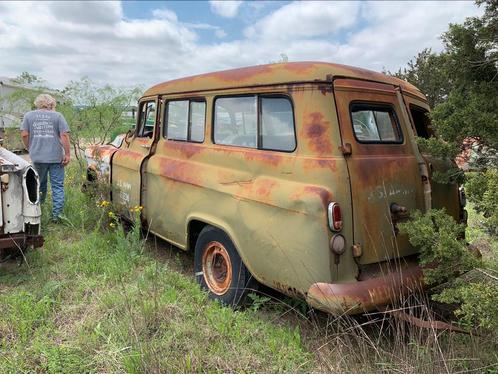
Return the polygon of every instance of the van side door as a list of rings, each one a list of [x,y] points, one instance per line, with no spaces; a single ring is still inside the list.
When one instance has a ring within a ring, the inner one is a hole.
[[[112,200],[116,205],[120,213],[129,218],[133,219],[130,209],[141,204],[142,175],[141,171],[143,162],[150,154],[155,138],[157,132],[156,125],[158,117],[157,112],[158,102],[157,98],[147,98],[140,101],[136,128],[132,137],[125,139],[123,146],[114,154],[112,161],[111,175],[112,195]]]

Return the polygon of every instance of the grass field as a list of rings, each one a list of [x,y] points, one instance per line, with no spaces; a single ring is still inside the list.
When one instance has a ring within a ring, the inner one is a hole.
[[[44,217],[43,231],[47,242],[43,248],[27,254],[27,264],[18,267],[14,261],[0,265],[0,372],[99,373],[129,372],[134,373],[177,372],[246,372],[297,373],[348,372],[355,373],[388,372],[398,373],[471,372],[498,373],[497,334],[473,336],[416,329],[381,314],[354,318],[338,318],[310,311],[301,303],[274,293],[253,295],[251,304],[244,310],[235,311],[208,300],[195,283],[192,274],[193,256],[182,252],[153,237],[143,240],[138,229],[127,234],[109,218],[109,207],[103,207],[80,191],[82,172],[74,165],[68,169],[66,219],[62,224],[49,223]],[[47,218],[49,207],[45,205],[44,212]],[[483,240],[475,230],[472,234]]]

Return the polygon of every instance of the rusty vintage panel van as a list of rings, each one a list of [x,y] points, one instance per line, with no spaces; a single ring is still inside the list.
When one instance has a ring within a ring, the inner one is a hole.
[[[425,97],[417,88],[401,80],[367,70],[329,63],[301,62],[265,65],[211,73],[165,82],[149,88],[140,100],[136,129],[112,144],[87,149],[89,176],[107,178],[112,187],[111,198],[125,217],[132,206],[143,205],[142,222],[152,233],[185,250],[195,251],[195,278],[211,297],[227,304],[240,304],[249,289],[260,283],[292,296],[302,298],[316,308],[335,314],[353,314],[383,306],[399,296],[408,294],[421,285],[422,270],[417,266],[417,251],[397,229],[397,224],[408,217],[410,211],[444,206],[457,220],[463,220],[464,214],[457,185],[439,185],[430,181],[433,164],[429,155],[420,154],[414,136],[430,137],[431,129],[426,114],[429,110]]]

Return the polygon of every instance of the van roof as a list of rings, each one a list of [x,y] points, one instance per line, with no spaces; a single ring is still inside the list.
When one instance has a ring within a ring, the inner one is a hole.
[[[145,92],[143,96],[149,96],[165,94],[182,93],[243,87],[283,84],[294,82],[329,82],[336,77],[360,79],[396,85],[409,92],[425,100],[425,96],[414,86],[407,82],[397,78],[369,70],[345,65],[321,62],[290,62],[253,66],[203,74],[168,81],[153,86]]]

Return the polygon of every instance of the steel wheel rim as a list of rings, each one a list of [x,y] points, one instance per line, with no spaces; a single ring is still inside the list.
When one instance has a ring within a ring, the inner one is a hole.
[[[208,243],[202,257],[202,267],[204,279],[210,290],[217,295],[223,295],[229,290],[232,279],[232,266],[228,252],[222,244],[216,241]]]

